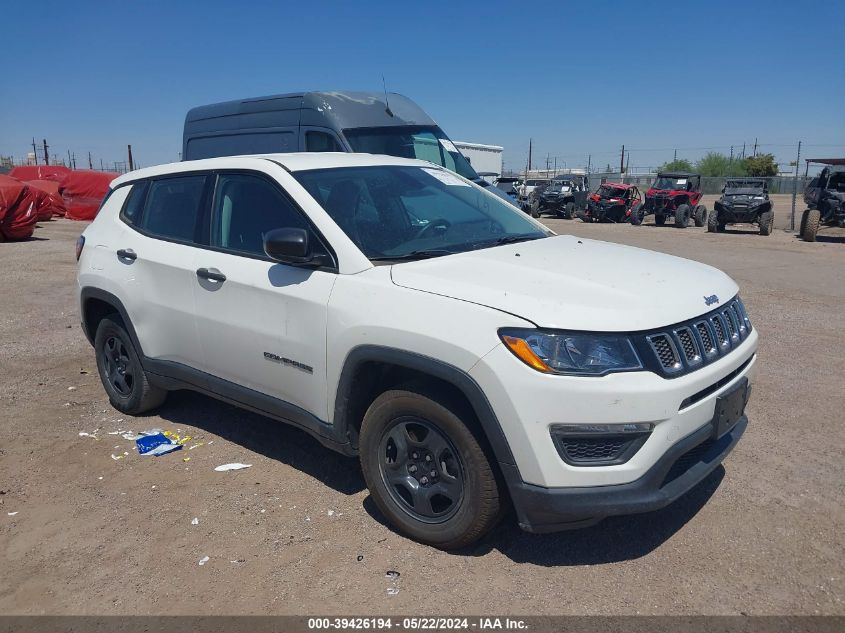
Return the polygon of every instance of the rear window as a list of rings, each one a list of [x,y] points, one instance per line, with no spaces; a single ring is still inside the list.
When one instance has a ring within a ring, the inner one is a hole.
[[[190,242],[194,241],[206,175],[178,177],[151,181],[148,188],[143,216],[141,220],[141,228],[153,235],[173,240]]]
[[[124,205],[121,215],[122,219],[129,224],[137,226],[142,213],[148,185],[148,181],[144,181],[133,184]]]

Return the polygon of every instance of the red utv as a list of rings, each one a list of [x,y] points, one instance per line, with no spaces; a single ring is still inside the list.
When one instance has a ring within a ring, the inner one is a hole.
[[[697,174],[681,172],[661,172],[652,186],[646,193],[645,203],[640,207],[636,216],[631,215],[631,224],[640,225],[646,215],[655,214],[655,224],[660,226],[664,225],[667,217],[672,217],[677,228],[686,228],[692,218],[697,227],[705,226],[707,219],[707,209],[699,203],[701,199],[701,175]]]
[[[617,223],[628,222],[635,214],[639,214],[639,210],[642,204],[642,197],[637,187],[633,185],[605,182],[600,185],[599,189],[588,197],[586,210],[577,213],[584,222],[612,222]]]

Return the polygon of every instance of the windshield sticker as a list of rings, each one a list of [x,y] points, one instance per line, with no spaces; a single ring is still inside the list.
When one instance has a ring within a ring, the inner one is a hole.
[[[457,186],[464,186],[469,187],[470,185],[449,172],[437,169],[426,168],[422,168],[422,170],[446,185]]]
[[[687,179],[678,179],[677,184],[678,185],[686,185],[687,183]]]
[[[442,138],[444,139],[439,139],[440,144],[449,152],[455,153],[459,153],[458,149],[455,146],[449,139]]]

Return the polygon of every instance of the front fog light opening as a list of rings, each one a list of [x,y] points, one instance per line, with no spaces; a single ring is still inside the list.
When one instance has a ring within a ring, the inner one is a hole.
[[[576,466],[605,466],[623,464],[631,459],[647,440],[654,428],[652,423],[626,423],[624,424],[557,424],[550,428],[552,439],[561,458],[568,464]]]

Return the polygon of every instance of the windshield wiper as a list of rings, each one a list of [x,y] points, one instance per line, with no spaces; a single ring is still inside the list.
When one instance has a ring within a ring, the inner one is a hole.
[[[416,250],[406,254],[390,256],[384,256],[370,257],[370,261],[405,261],[425,259],[455,254],[455,251],[443,249],[430,249],[426,250]]]
[[[548,236],[533,234],[519,234],[517,235],[510,235],[479,243],[479,245],[502,245],[538,239]]]

